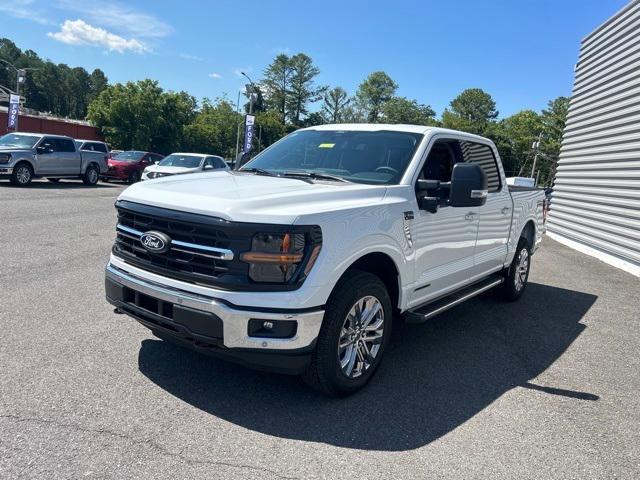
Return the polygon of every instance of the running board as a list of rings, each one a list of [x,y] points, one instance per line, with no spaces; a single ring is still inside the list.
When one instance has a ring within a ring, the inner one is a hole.
[[[423,323],[429,319],[476,296],[503,283],[505,278],[500,274],[495,274],[479,282],[441,298],[408,311],[405,315],[405,321],[408,323]]]

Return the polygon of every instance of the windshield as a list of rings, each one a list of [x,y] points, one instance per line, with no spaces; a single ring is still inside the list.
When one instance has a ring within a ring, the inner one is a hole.
[[[296,172],[322,174],[338,177],[352,182],[372,184],[393,184],[399,182],[422,138],[421,134],[391,131],[374,131],[307,130],[292,133],[266,150],[244,166],[241,170],[259,169],[276,174],[292,174]]]
[[[171,154],[158,163],[159,166],[186,167],[184,168],[195,168],[199,167],[203,157],[198,156],[188,155]]]
[[[124,161],[133,162],[138,161],[144,156],[146,152],[140,151],[127,151],[125,152],[121,152],[113,156],[113,159],[120,161]]]
[[[0,138],[0,146],[4,146],[24,148],[33,148],[34,146],[40,138],[40,137],[30,135],[10,134],[6,134]]]

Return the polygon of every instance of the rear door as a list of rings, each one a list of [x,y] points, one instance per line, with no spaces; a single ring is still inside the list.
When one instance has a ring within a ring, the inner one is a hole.
[[[55,140],[57,145],[56,154],[58,169],[57,173],[61,175],[66,175],[79,174],[81,167],[81,154],[76,149],[74,141],[66,138],[57,138]]]
[[[465,162],[474,163],[480,166],[488,177],[488,195],[485,205],[473,208],[473,214],[478,215],[478,234],[474,254],[474,273],[478,275],[490,273],[502,267],[507,255],[507,246],[512,214],[512,201],[507,185],[502,183],[502,175],[496,155],[490,145],[468,141],[461,141],[460,145],[462,157]]]

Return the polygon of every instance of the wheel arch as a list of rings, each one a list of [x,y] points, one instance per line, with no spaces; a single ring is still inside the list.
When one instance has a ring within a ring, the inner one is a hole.
[[[525,238],[527,241],[531,250],[534,246],[536,235],[536,229],[535,222],[530,218],[525,224],[520,234],[520,238]]]
[[[365,271],[375,275],[384,283],[391,299],[392,304],[395,309],[400,309],[401,299],[401,277],[400,270],[394,260],[389,254],[379,251],[375,251],[367,253],[352,261],[342,274],[336,284],[349,272],[355,270]]]

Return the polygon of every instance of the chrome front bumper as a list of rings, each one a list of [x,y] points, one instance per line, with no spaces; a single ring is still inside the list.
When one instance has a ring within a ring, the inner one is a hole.
[[[322,309],[299,313],[293,310],[289,312],[285,309],[281,312],[275,312],[271,309],[250,308],[246,307],[236,308],[226,302],[215,298],[180,290],[143,279],[109,263],[105,271],[106,279],[118,285],[143,294],[149,297],[175,305],[214,315],[223,321],[223,335],[222,344],[229,349],[245,349],[283,352],[301,350],[312,346],[319,333],[324,313]],[[284,320],[297,322],[297,329],[295,335],[290,338],[278,338],[256,337],[248,335],[248,325],[250,319],[268,320]],[[169,318],[162,321],[168,324],[173,323]],[[118,302],[108,299],[112,303],[118,307]],[[259,293],[255,294],[259,302]]]
[[[4,167],[0,166],[0,175],[11,175],[13,172],[13,167]]]

